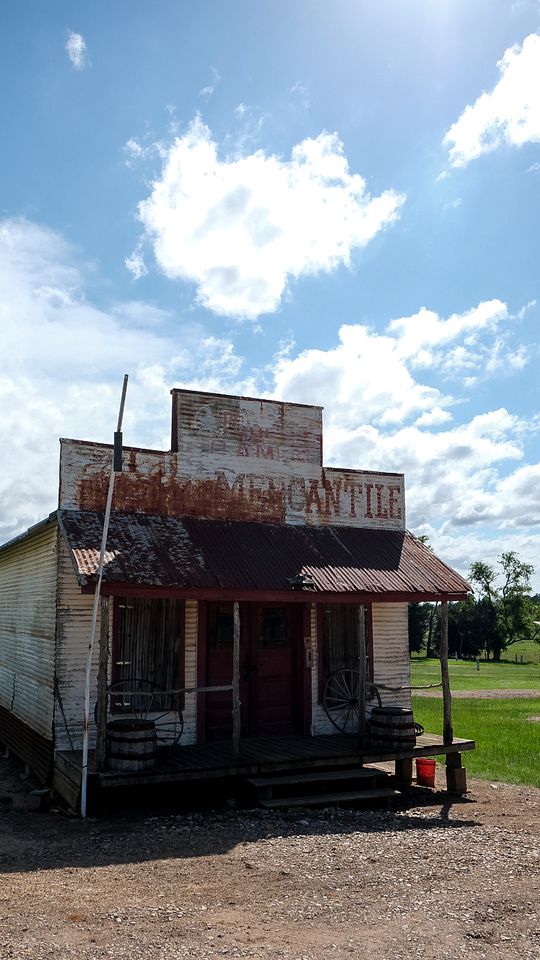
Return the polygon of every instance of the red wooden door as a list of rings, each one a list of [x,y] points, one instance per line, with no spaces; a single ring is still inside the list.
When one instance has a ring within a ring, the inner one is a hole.
[[[302,731],[303,705],[301,679],[302,656],[301,611],[297,605],[246,604],[240,604],[241,634],[240,639],[241,706],[242,736],[285,736]],[[232,679],[233,631],[233,604],[208,603],[205,686],[229,684]],[[232,697],[230,691],[204,694],[206,740],[229,739],[232,735]]]
[[[274,606],[266,605],[253,605],[251,609],[250,638],[250,654],[252,670],[249,686],[249,725],[251,736],[283,736],[295,734],[299,729],[299,716],[302,712],[299,694],[299,671],[300,635],[298,627],[298,609],[291,605]]]

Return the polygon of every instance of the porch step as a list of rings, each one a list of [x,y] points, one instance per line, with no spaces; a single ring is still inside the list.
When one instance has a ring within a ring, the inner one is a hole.
[[[329,805],[340,802],[361,801],[375,801],[384,800],[388,807],[391,800],[400,796],[399,791],[385,787],[371,789],[346,791],[333,793],[315,794],[310,794],[306,796],[298,796],[281,798],[263,799],[259,800],[260,805],[266,808],[277,809],[292,807],[303,807]]]
[[[293,785],[307,783],[325,782],[366,779],[373,780],[384,775],[382,771],[361,767],[349,769],[311,772],[298,772],[291,775],[287,774],[249,779],[248,782],[256,788]]]
[[[303,769],[277,775],[262,776],[248,779],[247,783],[255,790],[258,803],[267,808],[279,808],[305,806],[317,806],[350,801],[373,801],[380,800],[388,805],[391,799],[398,795],[397,791],[387,786],[390,777],[385,771],[356,765],[352,767],[336,768],[307,772]]]

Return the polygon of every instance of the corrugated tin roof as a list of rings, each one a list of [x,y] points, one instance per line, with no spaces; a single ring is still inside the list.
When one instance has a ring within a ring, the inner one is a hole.
[[[409,532],[336,527],[289,526],[264,523],[168,517],[142,514],[112,513],[108,535],[104,582],[185,589],[226,589],[273,592],[291,590],[290,579],[302,574],[314,580],[314,594],[404,594],[434,596],[464,595],[470,588],[466,581],[438,558]],[[98,567],[103,515],[93,511],[58,511],[59,522],[72,556],[76,572],[82,585],[95,575]]]

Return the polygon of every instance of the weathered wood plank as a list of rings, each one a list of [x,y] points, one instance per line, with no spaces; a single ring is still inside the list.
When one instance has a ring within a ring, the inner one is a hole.
[[[254,778],[247,780],[250,784],[256,787],[296,785],[295,784],[323,782],[334,780],[345,780],[374,779],[382,772],[372,768],[359,767],[358,769],[350,770],[323,771],[259,778]]]
[[[360,800],[389,800],[399,796],[399,791],[389,788],[375,788],[369,789],[339,792],[299,797],[259,800],[260,805],[269,808],[302,807]]]

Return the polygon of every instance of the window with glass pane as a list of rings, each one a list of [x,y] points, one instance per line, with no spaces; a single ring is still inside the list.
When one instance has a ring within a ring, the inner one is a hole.
[[[225,605],[213,604],[209,606],[209,643],[215,649],[225,649],[233,646],[234,634],[234,630],[233,613],[231,605]]]
[[[262,646],[265,648],[282,648],[286,646],[285,617],[285,612],[283,608],[273,608],[263,610]]]

